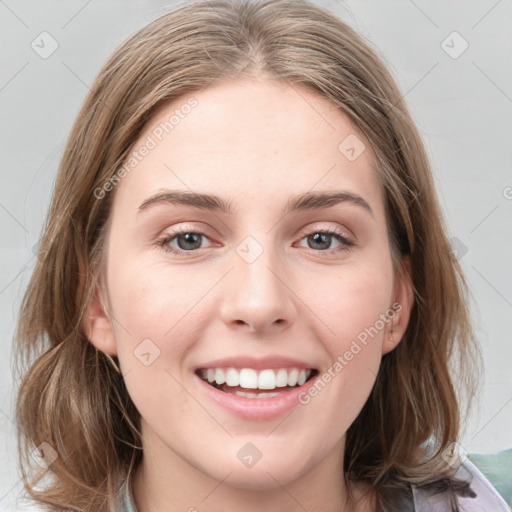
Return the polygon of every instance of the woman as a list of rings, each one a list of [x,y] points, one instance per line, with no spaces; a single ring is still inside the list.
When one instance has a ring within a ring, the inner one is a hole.
[[[27,365],[16,404],[23,474],[32,498],[52,510],[245,510],[414,511],[433,510],[506,510],[504,503],[474,466],[457,458],[457,445],[466,396],[474,391],[473,369],[478,353],[469,319],[464,278],[449,245],[428,162],[421,140],[393,79],[376,54],[352,29],[327,11],[305,1],[272,0],[240,2],[201,0],[185,4],[142,29],[115,50],[92,86],[72,130],[62,160],[38,262],[23,303],[17,335],[20,361]],[[49,480],[40,491],[32,488],[46,476]]]

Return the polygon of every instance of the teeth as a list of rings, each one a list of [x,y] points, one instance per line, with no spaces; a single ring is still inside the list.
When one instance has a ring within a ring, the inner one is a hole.
[[[203,370],[200,372],[203,379],[218,385],[226,384],[231,387],[241,387],[247,389],[254,389],[271,390],[288,386],[303,385],[311,374],[312,370],[294,368],[266,369],[258,371],[251,368],[244,368],[239,370],[231,367],[232,368],[219,368]],[[272,393],[259,394],[269,397],[275,395]],[[240,394],[240,396],[246,396],[243,391],[239,391],[235,394]],[[249,397],[252,398],[258,396],[252,392]]]
[[[236,369],[232,368],[228,368],[226,374],[226,384],[229,386],[234,387],[239,386],[240,382],[240,378],[239,373]]]
[[[215,382],[220,385],[221,384],[225,383],[226,379],[225,374],[223,370],[218,368],[219,369],[215,369],[215,373],[214,378],[215,376]],[[214,382],[209,380],[209,374],[208,377],[209,382]]]
[[[248,393],[241,391],[238,390],[234,392],[235,395],[247,398],[258,398],[259,394],[253,393]]]
[[[299,374],[299,370],[295,368],[291,370],[288,375],[288,384],[289,386],[293,386],[297,385],[297,382]]]
[[[278,370],[276,377],[276,387],[284,387],[288,385],[288,373],[286,369],[282,368]]]
[[[262,370],[258,377],[258,389],[276,389],[276,378],[275,374],[273,370]]]
[[[249,398],[269,398],[277,396],[278,396],[283,393],[281,392],[268,393],[270,392],[261,393],[257,394],[258,393],[249,393],[238,390],[234,392],[235,395],[244,397]]]
[[[240,371],[240,375],[239,379],[240,383],[239,385],[243,388],[254,389],[258,389],[258,377],[257,372],[253,369],[244,368]]]

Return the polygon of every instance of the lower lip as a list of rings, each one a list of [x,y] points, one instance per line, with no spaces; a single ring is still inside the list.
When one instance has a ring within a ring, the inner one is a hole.
[[[205,382],[199,376],[195,375],[201,389],[217,404],[234,415],[246,420],[257,421],[263,421],[277,418],[284,415],[300,404],[299,395],[305,393],[309,387],[313,384],[317,377],[315,376],[302,385],[297,387],[278,396],[267,398],[247,398],[221,391]]]

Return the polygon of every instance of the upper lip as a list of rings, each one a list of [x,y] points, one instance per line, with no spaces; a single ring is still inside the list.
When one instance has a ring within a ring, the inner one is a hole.
[[[258,370],[277,368],[294,368],[315,369],[310,363],[287,357],[286,357],[276,355],[257,358],[248,356],[233,357],[218,359],[204,363],[198,366],[197,369],[220,368],[236,368],[240,369],[245,368],[250,368]]]

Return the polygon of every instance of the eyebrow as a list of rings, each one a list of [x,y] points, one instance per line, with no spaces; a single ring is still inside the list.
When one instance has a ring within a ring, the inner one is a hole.
[[[232,201],[227,201],[220,197],[215,195],[204,193],[199,193],[177,190],[165,190],[143,201],[139,208],[139,213],[157,204],[183,205],[209,211],[225,213],[229,215],[233,215]],[[375,216],[369,204],[363,197],[348,191],[338,191],[334,192],[306,192],[288,200],[283,210],[283,214],[299,211],[327,208],[346,203],[361,207],[373,217]]]

